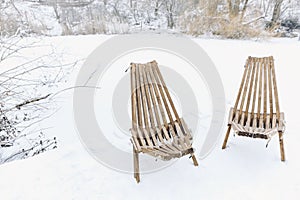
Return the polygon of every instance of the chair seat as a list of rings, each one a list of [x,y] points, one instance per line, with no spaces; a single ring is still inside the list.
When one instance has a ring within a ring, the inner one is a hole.
[[[231,108],[229,117],[228,124],[230,124],[237,135],[255,138],[269,139],[270,138],[280,131],[280,132],[284,132],[285,127],[284,118],[284,113],[280,113],[280,118],[281,119],[277,120],[277,116],[275,112],[273,115],[269,114],[264,115],[262,114],[258,115],[257,113],[250,113],[246,114],[246,112],[242,110],[241,115],[239,110],[238,109],[235,113],[233,108]]]
[[[163,146],[156,147],[148,152],[145,152],[148,154],[152,156],[157,157],[162,160],[166,160],[164,161],[170,160],[174,158],[179,158],[188,154],[190,154],[194,152],[194,149],[190,147],[189,148],[181,149],[176,149],[177,146],[176,145],[174,146],[171,144],[167,146],[165,145],[161,145]]]
[[[131,140],[133,144],[136,151],[146,153],[155,157],[157,157],[163,160],[169,160],[173,158],[179,158],[185,155],[193,153],[194,151],[191,145],[192,141],[192,137],[187,127],[183,127],[184,133],[179,126],[178,122],[176,120],[174,127],[170,122],[167,129],[163,126],[159,127],[146,129],[147,128],[138,128],[137,131],[131,129],[132,135]],[[181,117],[181,124],[185,124],[183,119]]]

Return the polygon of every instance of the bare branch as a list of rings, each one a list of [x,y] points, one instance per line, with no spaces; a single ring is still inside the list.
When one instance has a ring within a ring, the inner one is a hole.
[[[42,97],[36,98],[29,100],[26,101],[22,103],[15,106],[18,110],[19,109],[23,106],[27,105],[31,103],[40,101],[45,99],[49,97],[51,94],[48,94]]]

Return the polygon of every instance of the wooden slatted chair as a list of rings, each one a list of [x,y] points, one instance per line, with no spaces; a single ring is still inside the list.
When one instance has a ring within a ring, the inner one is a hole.
[[[134,165],[134,176],[137,182],[140,182],[139,167],[139,159],[138,154],[142,152],[159,158],[163,160],[169,160],[173,158],[178,158],[190,154],[193,160],[194,166],[198,165],[192,146],[192,137],[183,118],[180,118],[176,110],[170,95],[156,61],[154,61],[144,64],[139,64],[131,63],[131,88],[132,118],[132,127],[130,130],[132,134],[131,141],[133,145]]]
[[[284,113],[280,111],[276,78],[275,73],[273,56],[269,57],[258,58],[254,57],[248,57],[245,67],[243,76],[237,97],[234,107],[230,109],[228,123],[228,129],[223,144],[222,149],[226,149],[226,144],[232,127],[236,134],[240,136],[245,136],[255,138],[269,139],[277,133],[278,133],[280,146],[281,160],[285,162],[285,157],[283,139],[283,134],[285,129],[284,118]]]

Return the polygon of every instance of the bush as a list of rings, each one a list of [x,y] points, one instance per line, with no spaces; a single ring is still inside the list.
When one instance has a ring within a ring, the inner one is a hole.
[[[220,23],[218,31],[214,34],[219,35],[220,35],[226,38],[233,39],[241,39],[256,38],[262,35],[262,33],[261,29],[249,24],[243,24],[238,20],[231,20],[233,21],[222,22]]]
[[[254,22],[251,24],[245,24],[241,23],[239,19],[228,20],[223,16],[214,16],[214,17],[198,15],[194,15],[192,16],[187,16],[182,20],[180,25],[182,29],[188,34],[196,36],[207,34],[217,35],[225,38],[234,39],[239,39],[254,38],[258,37],[262,35],[262,29],[260,23]]]
[[[293,31],[295,29],[300,29],[300,25],[299,18],[297,17],[290,17],[285,19],[281,22],[281,26],[285,27],[285,29],[286,27],[288,31]]]

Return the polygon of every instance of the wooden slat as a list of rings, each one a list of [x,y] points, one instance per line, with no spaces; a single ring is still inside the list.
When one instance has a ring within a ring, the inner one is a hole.
[[[228,124],[231,124],[232,123],[234,119],[233,120],[234,115],[234,111],[233,113],[234,109],[235,108],[230,108],[228,120]]]
[[[281,112],[280,114],[280,118],[277,120],[279,121],[278,124],[278,130],[282,132],[283,132],[284,128],[284,113]]]
[[[271,79],[272,75],[271,74],[272,61],[269,57],[268,62],[268,76],[269,92],[269,99],[270,115],[270,119],[273,119],[273,98],[272,95],[273,97],[272,89],[273,91],[272,84],[272,77]]]
[[[163,129],[161,129],[163,134],[164,135],[166,140],[168,141],[172,139],[171,138],[166,127],[164,126],[160,127]]]
[[[136,150],[140,152],[141,150],[141,146],[140,142],[138,138],[137,132],[135,130],[131,129],[132,137],[132,142]]]
[[[173,141],[173,145],[177,145],[178,148],[182,150],[184,150],[185,145],[178,135],[176,135],[175,128],[173,127],[175,127],[175,123],[174,123],[175,122],[171,123],[168,125],[168,129],[170,133],[171,131]],[[174,126],[172,125],[174,124]]]
[[[141,147],[140,147],[142,144],[137,134],[137,108],[136,110],[137,104],[137,96],[136,91],[137,93],[136,86],[136,82],[135,78],[136,68],[135,64],[132,63],[131,66],[131,91],[132,115],[132,127],[131,131],[133,138],[133,144],[135,144],[135,147],[137,151],[141,151]]]
[[[158,148],[156,148],[156,151],[161,152],[163,152],[167,157],[171,156],[169,157],[179,157],[181,156],[181,152],[170,148],[166,145],[164,145],[166,144],[162,145]]]
[[[150,133],[151,135],[150,130],[151,129],[141,128],[142,131],[147,143],[148,147],[146,147],[151,149],[156,145],[152,143],[154,142],[150,139]]]
[[[274,65],[274,60],[272,56],[271,58],[271,66],[273,78],[274,95],[275,99],[276,111],[277,119],[280,119],[280,114],[279,101],[278,94],[277,85],[275,72]]]
[[[249,68],[248,70],[246,82],[244,86],[243,95],[241,101],[239,112],[239,116],[241,116],[243,109],[246,96],[248,88],[250,78],[251,72],[253,68],[252,66],[251,68],[251,64],[250,66],[252,58],[250,56],[250,61],[248,63],[248,68]]]
[[[188,128],[187,124],[186,124],[184,119],[183,118],[179,119],[181,120],[181,124],[183,125],[185,132],[186,135],[191,139],[192,139],[192,137],[189,129]]]
[[[234,111],[233,112],[235,113],[237,109],[239,103],[240,97],[241,96],[244,84],[246,75],[249,69],[248,64],[250,60],[250,57],[249,57],[246,62],[244,71],[241,84],[240,85],[239,91],[237,97],[234,107]]]
[[[145,91],[148,89],[148,85],[147,87],[146,82],[144,75],[145,71],[145,69],[143,65],[139,65],[140,67],[139,74],[141,85],[142,98],[144,122],[145,128],[144,133],[147,134],[146,139],[148,143],[151,148],[154,146],[152,145],[156,146],[157,144],[156,138],[154,132],[150,130],[149,119],[151,123],[153,122],[153,115],[151,115],[152,113],[150,99],[148,98],[149,94],[149,93]],[[153,128],[152,123],[151,125],[151,128]],[[149,117],[150,114],[150,119]]]
[[[165,142],[164,139],[162,132],[162,130],[161,125],[160,127],[157,127],[155,128],[156,132],[157,136],[158,134],[158,138],[160,142],[160,143],[164,143]]]
[[[248,96],[246,105],[245,116],[245,117],[248,122],[248,113],[250,105],[252,92],[253,89],[254,77],[256,70],[256,59],[253,59],[252,64],[251,62],[252,72],[250,83],[250,85],[248,91]]]
[[[259,62],[259,69],[260,73],[259,78],[259,87],[258,96],[258,100],[257,115],[258,115],[257,118],[260,119],[261,111],[261,107],[262,91],[262,85],[263,67],[262,62]]]
[[[251,114],[247,116],[249,117],[246,118],[246,122],[245,127],[247,129],[249,129],[251,125],[251,121],[254,119],[250,118],[253,116]]]
[[[146,140],[146,136],[144,135],[143,126],[142,106],[141,98],[142,100],[141,93],[141,86],[139,76],[139,67],[140,66],[136,65],[135,78],[136,82],[137,104],[137,111],[138,121],[137,134],[140,140],[143,147],[146,148],[147,146]]]
[[[237,110],[236,109],[234,120],[235,123],[239,123],[240,114],[238,113],[241,113]]]
[[[277,126],[276,122],[277,120],[276,115],[273,115],[272,122],[272,128],[276,128],[276,124]]]
[[[177,146],[179,145],[175,145],[174,147],[173,142],[174,144],[173,140],[172,142],[169,141],[163,144],[167,147],[165,148],[167,148],[171,151],[177,152],[181,152],[181,149]]]
[[[139,85],[138,89],[140,90],[141,98],[141,102],[143,117],[143,122],[144,122],[143,124],[145,128],[149,130],[149,121],[147,109],[146,97],[144,85],[142,74],[143,68],[144,67],[140,64],[138,64],[138,74],[137,78],[139,79]]]
[[[141,127],[143,131],[145,137],[148,145],[151,148],[153,148],[153,144],[151,139],[150,138],[150,132],[149,119],[148,114],[147,103],[145,91],[144,82],[142,72],[143,74],[144,66],[140,64],[138,66],[139,77],[138,75],[140,86],[139,84],[139,88],[141,92],[142,107],[143,119],[145,129]]]
[[[141,146],[141,148],[147,148],[147,143],[146,145],[145,138],[143,132],[140,127],[137,127],[137,135],[140,140]]]
[[[133,148],[133,154],[134,170],[134,176],[138,184],[140,182],[139,167],[139,156],[137,151]]]
[[[173,146],[174,142],[170,143],[165,143],[165,146],[171,150],[177,152],[181,152],[182,151],[180,147],[178,145],[174,145]]]
[[[143,127],[142,113],[142,109],[141,106],[142,108],[141,98],[142,100],[140,88],[141,83],[140,85],[140,79],[138,78],[139,74],[139,68],[140,67],[136,66],[136,74],[135,72],[136,82],[137,98],[137,111],[138,121],[138,125],[139,127]]]
[[[257,116],[257,115],[255,112],[252,123],[252,128],[255,129],[258,127]]]
[[[156,129],[151,127],[150,129],[149,127],[149,130],[151,137],[150,139],[153,141],[154,146],[159,146],[159,142],[156,137]]]
[[[136,109],[137,105],[137,102],[136,97],[137,99],[136,90],[137,92],[136,87],[135,74],[136,68],[135,64],[132,63],[131,66],[131,100],[132,106],[131,104],[132,110],[132,127],[136,132],[137,124],[136,119],[137,119],[136,115],[137,113]]]
[[[147,147],[146,138],[144,134],[142,128],[143,130],[143,122],[142,117],[143,119],[142,112],[142,107],[141,98],[142,100],[141,93],[141,86],[139,76],[139,67],[138,65],[134,65],[136,66],[135,74],[136,86],[136,91],[137,99],[136,97],[137,103],[137,114],[138,118],[137,120],[138,124],[137,133],[139,134],[137,134],[140,140],[143,147]]]
[[[172,157],[173,156],[169,154],[171,153],[163,150],[164,149],[158,148],[149,152],[147,152],[148,154],[153,156],[156,157],[161,157],[161,159],[166,160],[170,160]]]
[[[239,124],[242,126],[246,125],[245,124],[245,112],[242,112],[241,114],[241,118]]]
[[[191,146],[190,139],[189,141],[188,137],[184,137],[186,136],[184,135],[178,122],[175,122],[175,126],[178,134],[178,137],[182,140],[181,144],[182,142],[183,147],[188,148],[192,147]]]
[[[261,62],[257,62],[255,63],[256,73],[255,78],[254,89],[252,101],[251,117],[252,121],[254,118],[255,109],[256,101],[257,94],[258,80],[260,68],[259,63]]]
[[[174,156],[176,157],[181,155],[181,152],[173,147],[172,145],[168,144],[163,144],[158,148],[156,149],[161,149],[165,152],[167,152],[172,155],[176,155]]]
[[[267,62],[265,58],[263,58],[264,74],[264,97],[263,112],[263,120],[265,124],[267,112]]]
[[[150,118],[149,118],[150,120],[151,128],[155,128],[155,123],[154,116],[152,108],[153,108],[153,104],[151,102],[150,93],[149,84],[148,80],[146,76],[146,70],[144,67],[144,70],[142,72],[143,81],[145,94],[146,98],[146,100],[148,111],[147,109]]]
[[[263,127],[264,125],[263,115],[260,115],[260,118],[258,118],[259,120],[259,126],[257,127],[261,128],[265,128]]]
[[[270,121],[270,115],[269,114],[266,116],[265,129],[267,129],[271,128]]]

